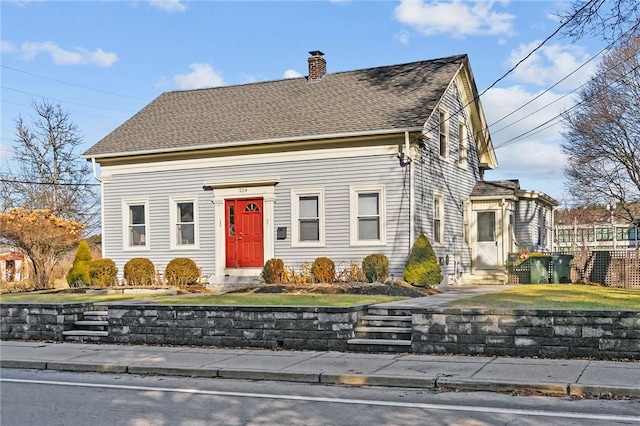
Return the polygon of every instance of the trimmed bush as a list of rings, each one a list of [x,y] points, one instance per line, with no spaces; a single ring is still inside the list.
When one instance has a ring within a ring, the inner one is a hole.
[[[106,287],[114,285],[116,281],[118,270],[115,263],[112,259],[104,258],[90,262],[89,273],[92,284],[99,287]]]
[[[384,282],[387,280],[389,273],[389,260],[384,254],[373,254],[363,258],[362,267],[367,281],[371,283],[376,282]]]
[[[313,277],[316,282],[327,283],[333,283],[335,279],[335,263],[330,259],[326,257],[317,257],[311,266],[311,273]]]
[[[285,269],[283,259],[273,258],[267,261],[264,266],[261,275],[266,284],[282,283]]]
[[[156,270],[152,261],[146,258],[140,258],[132,258],[124,265],[124,277],[128,285],[133,286],[150,286],[153,282],[156,276]]]
[[[165,269],[164,277],[168,284],[172,286],[186,286],[196,284],[198,283],[200,276],[200,270],[192,259],[186,258],[174,258],[169,263]]]
[[[413,285],[428,288],[432,288],[440,284],[443,278],[440,266],[437,261],[435,253],[429,241],[423,233],[415,242],[405,266],[403,273],[404,280]]]
[[[66,277],[69,286],[74,287],[88,286],[92,283],[89,274],[89,269],[92,258],[88,244],[86,240],[82,240],[79,245],[76,252],[73,264]]]

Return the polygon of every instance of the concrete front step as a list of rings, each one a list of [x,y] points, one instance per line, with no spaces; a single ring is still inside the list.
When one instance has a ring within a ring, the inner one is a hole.
[[[76,336],[107,337],[108,335],[108,331],[88,330],[66,330],[68,331],[63,331],[63,335],[66,336]]]
[[[367,339],[357,338],[355,339],[351,339],[347,341],[349,350],[355,352],[380,353],[389,353],[410,352],[411,345],[411,341],[407,340],[374,339]]]
[[[346,342],[349,344],[356,345],[370,345],[385,346],[383,345],[390,346],[411,346],[411,340],[403,340],[381,339],[369,339],[359,338],[357,339],[350,339]]]
[[[101,316],[108,317],[108,311],[85,311],[84,313],[83,311],[83,316],[87,317],[88,316]]]
[[[357,332],[364,332],[387,333],[397,333],[401,334],[412,333],[412,327],[384,327],[382,326],[378,327],[374,327],[362,326],[360,327],[356,327],[355,330]]]
[[[106,320],[79,320],[81,321],[76,321],[75,320],[74,325],[79,326],[108,326],[108,321]]]

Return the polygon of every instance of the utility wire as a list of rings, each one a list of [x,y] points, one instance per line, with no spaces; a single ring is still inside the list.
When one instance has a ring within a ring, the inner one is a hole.
[[[16,179],[12,179],[0,178],[0,182],[5,183],[12,183],[33,185],[54,186],[100,186],[100,183],[81,183],[59,182],[45,182],[29,181]]]
[[[124,112],[133,112],[130,110],[120,109],[91,105],[72,102],[48,97],[44,97],[44,98],[59,102],[92,108],[108,110]],[[42,96],[33,93],[27,92],[12,88],[6,86],[0,85],[1,88],[19,93],[26,94],[31,96],[42,97]]]
[[[71,86],[93,91],[106,94],[128,98],[146,101],[151,101],[145,98],[134,96],[122,94],[104,90],[89,87],[56,79],[25,71],[8,66],[4,65],[0,65],[3,68],[29,75],[44,79]]]

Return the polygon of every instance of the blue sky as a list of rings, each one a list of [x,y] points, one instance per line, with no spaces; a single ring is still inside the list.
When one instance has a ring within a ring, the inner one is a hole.
[[[308,51],[324,51],[328,73],[409,62],[468,53],[479,93],[486,90],[560,26],[555,14],[570,5],[565,1],[355,1],[158,1],[6,1],[1,1],[1,106],[0,167],[6,170],[15,134],[15,119],[32,115],[31,100],[44,98],[60,104],[79,128],[83,138],[82,151],[90,147],[164,91],[257,82],[307,74]],[[550,120],[573,104],[573,90],[588,80],[599,59],[604,42],[587,38],[576,42],[556,36],[481,97],[500,167],[486,174],[488,180],[519,178],[523,189],[541,190],[561,201],[565,201],[562,166],[565,160],[559,147],[561,126]]]

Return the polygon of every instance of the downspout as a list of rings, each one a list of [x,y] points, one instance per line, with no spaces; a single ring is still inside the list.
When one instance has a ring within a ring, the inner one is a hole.
[[[410,147],[410,143],[409,132],[405,130],[405,157],[406,165],[409,169],[409,201],[408,199],[409,207],[409,249],[410,251],[415,239],[415,222],[414,224],[415,208],[413,202],[415,198],[415,187],[414,183],[415,175],[414,169],[411,165]]]
[[[91,158],[92,163],[93,175],[96,180],[100,182],[100,198],[101,214],[100,212],[101,218],[101,239],[105,238],[104,237],[104,222],[105,224],[104,217],[104,184],[102,180],[98,177],[95,157]],[[102,258],[105,258],[105,247],[104,240],[102,240],[101,248],[101,252]]]

